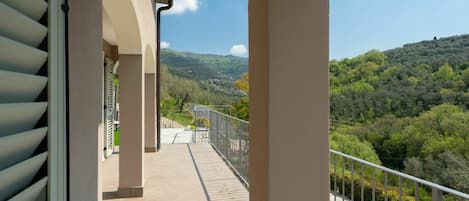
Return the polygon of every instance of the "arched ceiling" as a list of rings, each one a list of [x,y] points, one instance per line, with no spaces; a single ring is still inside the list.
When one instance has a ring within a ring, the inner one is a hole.
[[[152,57],[151,60],[156,61],[156,57],[154,53],[156,50],[156,32],[155,19],[152,4],[152,0],[103,0],[103,5],[104,9],[103,14],[103,38],[112,45],[117,45],[118,47],[119,54],[139,54],[145,57]],[[145,73],[154,73],[157,69],[153,66],[145,65]],[[149,46],[153,55],[144,53]],[[167,0],[157,0],[158,3]],[[143,62],[147,61],[147,59],[143,57]]]
[[[110,44],[114,46],[117,46],[117,37],[113,26],[110,18],[105,10],[103,10],[103,39]]]

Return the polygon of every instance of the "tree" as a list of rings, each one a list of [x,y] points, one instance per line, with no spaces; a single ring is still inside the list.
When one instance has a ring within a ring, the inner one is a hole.
[[[167,99],[169,98],[173,98],[177,101],[174,104],[178,106],[178,112],[182,112],[186,104],[191,101],[195,99],[201,92],[200,85],[196,81],[176,76],[170,73],[167,66],[163,66],[162,71],[162,88],[161,93],[162,97]]]
[[[241,75],[241,79],[236,81],[235,84],[236,87],[247,94],[249,93],[249,76],[247,72],[246,72]]]
[[[404,170],[416,176],[468,192],[467,185],[469,181],[469,145],[469,72],[469,35],[465,35],[439,39],[435,41],[425,41],[382,52],[376,51],[371,51],[357,57],[331,61],[329,66],[330,70],[330,117],[331,127],[330,134],[331,147],[358,157],[365,157],[372,150],[383,165],[400,171]]]
[[[467,68],[461,72],[461,78],[464,82],[466,85],[467,86],[469,86],[469,68]]]
[[[438,80],[445,81],[450,81],[455,80],[456,76],[456,75],[453,69],[450,65],[446,64],[442,66],[441,65],[435,75],[435,76]]]
[[[405,165],[405,172],[445,186],[451,186],[463,192],[469,192],[469,186],[466,184],[469,184],[469,163],[463,158],[455,154],[450,151],[446,151],[435,156],[429,156],[423,159],[420,159],[415,157],[407,159],[404,163]]]
[[[375,151],[370,143],[366,141],[360,141],[356,136],[344,133],[347,129],[338,129],[330,135],[330,145],[331,149],[345,153],[362,159],[377,164],[381,164],[381,163]]]
[[[239,101],[232,104],[235,110],[233,115],[240,119],[242,119],[248,121],[249,119],[249,98],[247,95],[246,97],[242,97]],[[249,76],[247,72],[246,72],[241,75],[241,79],[235,82],[235,86],[240,90],[249,95]]]

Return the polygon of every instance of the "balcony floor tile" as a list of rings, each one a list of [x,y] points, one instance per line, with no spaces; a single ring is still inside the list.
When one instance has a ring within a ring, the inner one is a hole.
[[[248,201],[249,199],[247,190],[213,149],[210,145],[203,143],[197,144],[163,144],[160,152],[156,153],[145,153],[145,173],[144,198],[132,198],[120,199],[116,197],[116,192],[118,185],[118,166],[119,154],[114,154],[103,162],[103,200],[132,201],[220,201],[224,200],[241,201]]]

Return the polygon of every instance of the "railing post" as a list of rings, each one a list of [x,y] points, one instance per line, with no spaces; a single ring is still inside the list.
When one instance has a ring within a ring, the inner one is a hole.
[[[225,150],[227,157],[228,160],[230,160],[230,151],[231,143],[229,133],[230,133],[229,130],[228,125],[229,127],[229,118],[225,116],[225,130],[226,130],[225,134],[225,138],[224,142],[225,146]]]
[[[241,122],[238,122],[238,130],[237,132],[239,140],[238,141],[239,144],[238,145],[239,149],[238,147],[238,167],[241,169],[243,166],[244,165],[240,162],[242,162],[243,154],[242,147],[241,130]],[[246,174],[244,174],[245,172],[244,167],[243,169],[243,176]]]
[[[216,135],[216,142],[217,140],[216,145],[217,149],[221,148],[220,147],[219,140],[220,142],[220,133],[219,129],[220,131],[219,120],[219,115],[220,114],[216,113],[215,112],[217,121],[216,125],[217,129],[216,130],[217,134]]]
[[[338,200],[337,199],[337,155],[334,154],[333,162],[334,164],[334,201]]]
[[[385,179],[384,187],[385,201],[388,201],[388,176],[387,172],[384,172],[384,181]]]
[[[415,201],[419,201],[419,185],[416,181],[415,183],[415,194],[414,198],[415,196]]]
[[[398,183],[399,187],[398,185],[399,191],[399,201],[403,201],[403,197],[402,182],[402,178],[403,177],[399,176],[399,185]]]
[[[211,144],[213,144],[214,138],[213,131],[214,126],[213,126],[215,122],[213,118],[212,112],[209,109],[208,113],[209,111],[210,126],[209,139]]]
[[[195,143],[197,143],[197,109],[195,106],[194,111],[194,130],[192,138],[192,142]]]
[[[376,189],[375,191],[376,187],[376,170],[374,167],[372,170],[372,201],[375,201],[376,199]]]
[[[353,160],[349,160],[351,161],[351,197],[350,195],[351,201],[354,201],[354,162]]]
[[[360,179],[361,185],[361,201],[364,201],[364,171],[363,164],[364,163],[360,162],[361,173],[360,177],[361,175]]]
[[[442,197],[442,193],[439,189],[433,188],[432,189],[432,201],[440,201],[444,200],[442,199],[443,195]]]
[[[345,171],[346,161],[345,157],[342,157],[342,199],[345,199],[346,195],[345,194]]]

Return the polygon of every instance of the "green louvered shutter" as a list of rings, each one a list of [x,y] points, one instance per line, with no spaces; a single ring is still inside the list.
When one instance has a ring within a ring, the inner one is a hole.
[[[48,56],[47,37],[48,33],[47,18],[48,3],[43,0],[0,0],[0,201],[7,200],[35,201],[46,199],[44,192],[48,182],[47,171],[47,141],[48,129],[47,124],[48,97],[47,93],[48,77],[47,66]]]

